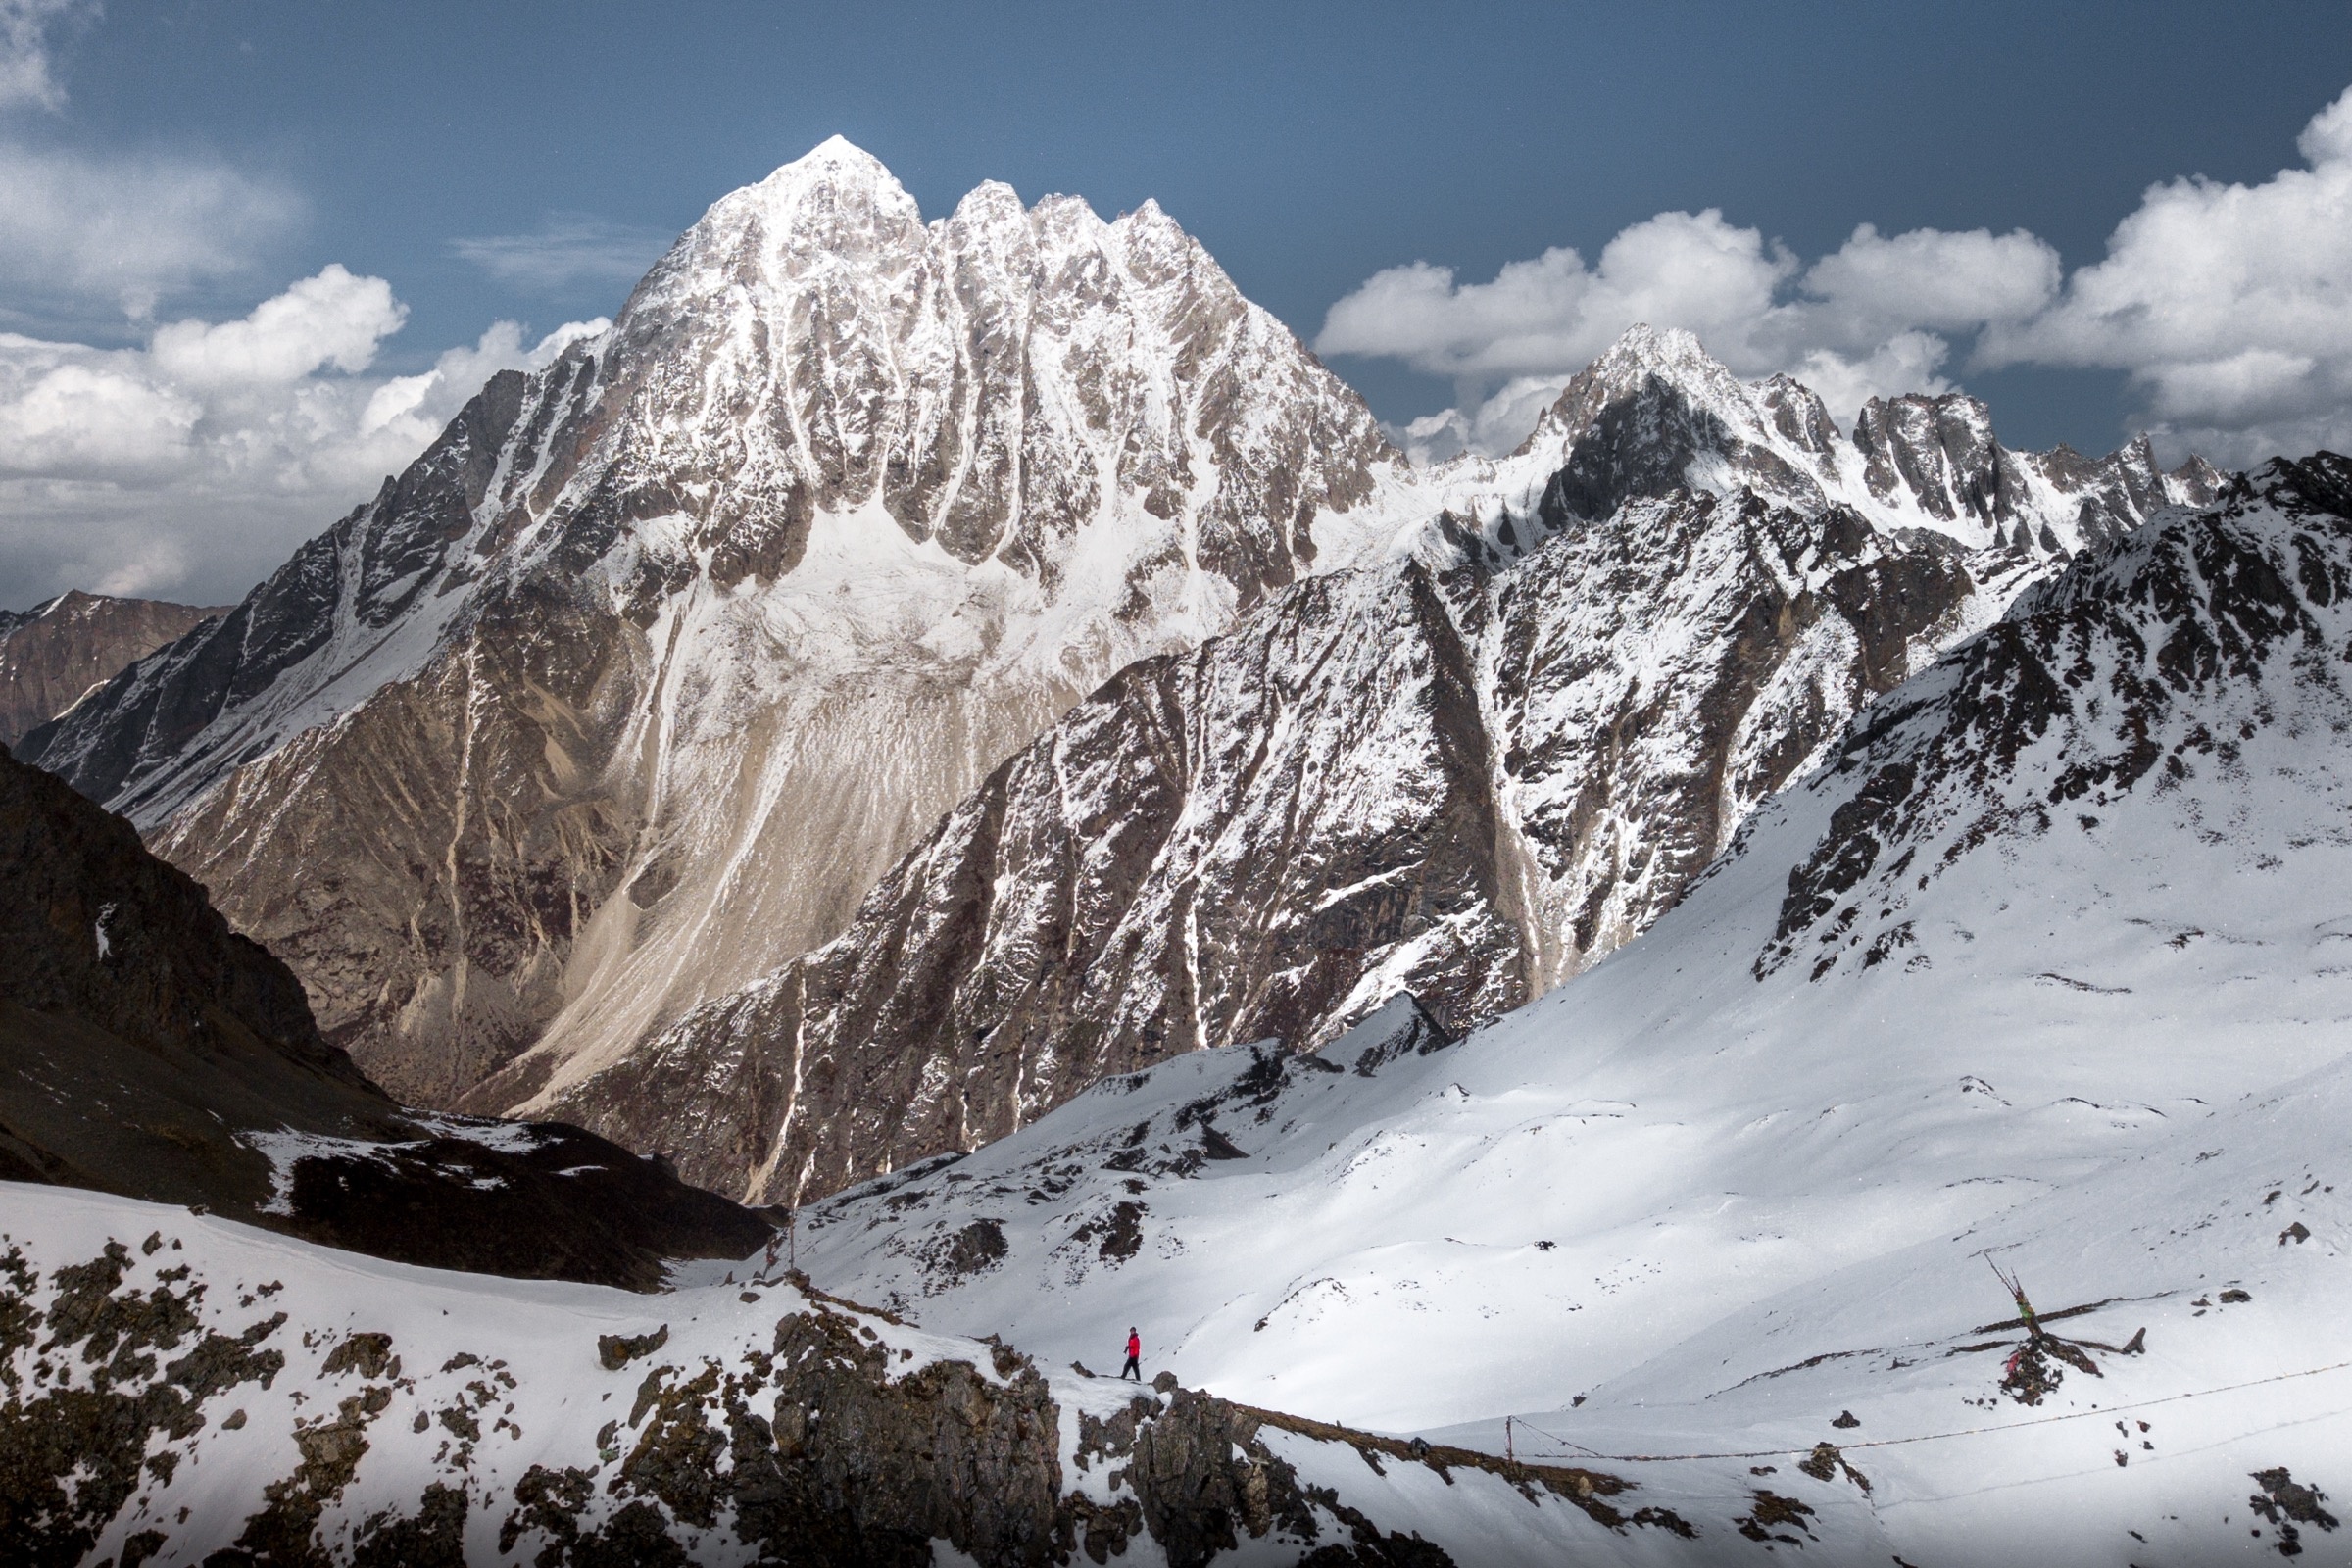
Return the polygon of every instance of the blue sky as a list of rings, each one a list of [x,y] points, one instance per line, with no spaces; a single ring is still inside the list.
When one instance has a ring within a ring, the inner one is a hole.
[[[1812,270],[1867,221],[1882,234],[2029,231],[2044,250],[1985,260],[2061,279],[2099,262],[2151,184],[2193,176],[2254,188],[2312,162],[2297,139],[2352,83],[2352,8],[2342,4],[1891,7],[1807,5],[1144,6],[283,4],[0,1],[0,328],[58,348],[0,380],[1,606],[23,605],[74,581],[211,598],[231,594],[349,504],[475,370],[527,354],[544,331],[615,311],[636,271],[712,200],[839,131],[878,155],[933,214],[983,178],[1084,195],[1107,215],[1154,197],[1396,423],[1549,378],[1608,320],[1591,278],[1558,261],[1504,299],[1462,292],[1564,246],[1597,278],[1610,240],[1664,214],[1720,212],[1706,243],[1739,248],[1779,302],[1828,287]],[[2207,395],[2225,356],[2208,341],[2196,371],[2074,328],[1968,323],[1947,309],[1838,333],[1792,319],[1745,346],[1744,373],[1830,353],[1869,390],[1909,372],[1989,396],[2005,440],[2104,450],[2141,422],[2209,446],[2328,432],[2334,361],[2301,371],[2297,404],[2273,366],[2261,394]],[[299,453],[247,495],[217,465],[193,480],[154,444],[76,445],[4,405],[81,349],[93,373],[149,376],[122,407],[187,442],[235,417],[285,423],[251,373],[222,395],[224,339],[183,342],[184,384],[154,379],[170,322],[232,323],[306,278],[319,328],[304,395],[380,412],[386,376],[443,381],[346,450]],[[1378,272],[1434,263],[1360,302],[1349,329],[1325,316]],[[123,566],[172,513],[213,519]],[[1720,302],[1686,324],[1730,341]],[[2332,197],[2303,197],[2299,220],[2326,224]],[[1870,360],[1903,329],[1913,357]]]

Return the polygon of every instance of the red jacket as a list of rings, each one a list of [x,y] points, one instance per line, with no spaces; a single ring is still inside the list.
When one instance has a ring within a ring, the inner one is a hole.
[[[1131,1334],[1126,1347],[1126,1354],[1131,1358],[1140,1357],[1140,1339],[1137,1335]]]

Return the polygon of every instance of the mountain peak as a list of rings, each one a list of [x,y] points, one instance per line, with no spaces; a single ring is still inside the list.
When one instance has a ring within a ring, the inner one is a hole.
[[[767,177],[770,182],[787,175],[804,176],[813,173],[838,173],[872,181],[887,180],[895,184],[895,177],[879,159],[836,132],[799,158],[782,165]]]
[[[1625,330],[1613,344],[1596,359],[1595,365],[1634,363],[1657,367],[1686,367],[1695,363],[1715,364],[1695,334],[1684,328],[1657,328],[1645,322],[1637,322]]]
[[[880,160],[837,134],[757,181],[720,197],[680,244],[714,222],[755,214],[772,222],[792,223],[802,215],[845,208],[888,212],[893,219],[920,220],[914,200]]]

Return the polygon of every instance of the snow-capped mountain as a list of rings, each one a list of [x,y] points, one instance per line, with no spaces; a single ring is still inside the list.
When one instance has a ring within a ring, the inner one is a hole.
[[[1652,930],[1551,995],[1452,1045],[1404,998],[1312,1056],[1240,1044],[1110,1079],[1006,1140],[873,1181],[805,1214],[801,1249],[820,1284],[1061,1354],[1053,1325],[1165,1306],[1153,1343],[1202,1348],[1177,1370],[1245,1398],[1279,1393],[1352,1419],[1415,1425],[1496,1407],[1537,1384],[1503,1349],[1553,1309],[1593,1313],[1552,1358],[1555,1403],[1746,1298],[1973,1222],[2344,1056],[2352,1011],[2352,903],[2340,894],[2352,861],[2352,460],[2277,464],[2217,508],[2172,516],[2082,559],[1975,637],[1858,715],[1818,769],[1757,809],[1726,853]],[[1377,1385],[1321,1382],[1269,1310],[1335,1266],[1357,1311],[1494,1346],[1491,1390],[1437,1357],[1419,1394],[1408,1369]],[[931,1242],[982,1217],[1004,1229],[1003,1266],[965,1281],[936,1267]],[[1131,1247],[1073,1246],[1132,1200]],[[1454,1285],[1397,1286],[1427,1268]]]
[[[138,659],[178,638],[204,619],[225,613],[225,610],[71,591],[23,612],[0,612],[0,746],[14,746],[30,730],[61,712],[86,693]]]
[[[1987,405],[1963,393],[1870,400],[1851,434],[1839,431],[1818,395],[1786,375],[1742,384],[1688,332],[1636,326],[1569,384],[1519,449],[1502,459],[1458,458],[1430,470],[1452,509],[1478,521],[1491,538],[1507,521],[1522,533],[1530,511],[1548,522],[1604,516],[1629,498],[1660,495],[1680,486],[1727,496],[1747,490],[1765,501],[1808,514],[1842,505],[1884,531],[1927,530],[1976,552],[2006,547],[2027,554],[2066,554],[2118,537],[2166,505],[2201,504],[2216,495],[2224,477],[2198,458],[2168,473],[2159,469],[2144,436],[2103,459],[2089,460],[2063,446],[2043,455],[2014,451],[1996,441]]]
[[[734,995],[705,1004],[597,1078],[570,1064],[534,1104],[671,1158],[717,1189],[787,1203],[920,1158],[1004,1136],[1096,1081],[1190,1050],[1274,1038],[1293,1050],[1318,1046],[1402,989],[1456,1033],[1537,997],[1641,932],[1670,906],[1759,802],[1807,770],[1852,712],[2000,612],[2015,593],[2154,509],[2206,499],[2217,479],[2199,466],[2163,476],[2139,444],[2101,462],[2015,455],[1991,441],[1983,406],[1958,396],[1871,404],[1852,443],[1836,434],[1813,395],[1786,380],[1743,386],[1682,334],[1635,330],[1570,386],[1526,450],[1501,465],[1451,466],[1429,480],[1452,504],[1380,561],[1289,588],[1203,648],[1132,665],[994,773],[879,885],[840,939]]]
[[[1821,1562],[2205,1564],[2331,1545],[2352,1456],[2340,1270],[2352,1224],[2340,1131],[2351,1104],[2344,737],[2352,732],[2352,463],[2323,456],[2095,551],[1856,720],[1820,769],[1753,813],[1733,848],[1646,936],[1547,998],[1456,1044],[1402,1001],[1315,1055],[1233,1046],[1106,1082],[994,1148],[904,1171],[804,1212],[794,1242],[810,1283],[750,1269],[651,1297],[375,1265],[183,1211],[95,1195],[13,1189],[0,1252],[1,1551],[26,1560],[647,1561],[1088,1561],[1316,1563],[1739,1562],[1785,1544]],[[1150,1395],[1060,1361],[1110,1361],[1130,1321],[1168,1381]],[[1987,1252],[2033,1292],[2029,1318],[1984,1266]],[[896,1297],[920,1326],[825,1293]]]
[[[713,206],[641,283],[614,323],[535,374],[499,374],[406,473],[308,546],[225,617],[142,663],[26,743],[25,756],[127,815],[302,975],[327,1034],[394,1091],[429,1102],[518,1101],[534,1083],[482,1084],[535,1040],[557,1060],[609,1057],[679,1011],[836,934],[873,881],[995,764],[1135,658],[1193,645],[1269,591],[1384,539],[1412,478],[1364,407],[1154,205],[1106,222],[1071,197],[1024,207],[1007,187],[989,183],[929,223],[880,164],[838,138]]]
[[[1730,850],[1648,933],[1552,995],[1455,1044],[1402,1000],[1312,1056],[1237,1044],[1108,1080],[1000,1144],[908,1167],[804,1211],[799,1255],[820,1286],[905,1310],[935,1332],[1001,1333],[1048,1360],[1093,1351],[1102,1324],[1135,1322],[1183,1379],[1229,1397],[1501,1450],[1508,1410],[1517,1453],[1626,1463],[1723,1558],[1781,1540],[1832,1561],[2207,1563],[2293,1554],[2326,1541],[2352,1471],[2339,1273],[2352,1243],[2352,1183],[2340,1133],[2352,1083],[2352,461],[2322,454],[2083,555],[1983,632],[1860,714],[1817,770],[1753,812]],[[2022,1320],[1986,1255],[2028,1287],[2039,1328]]]

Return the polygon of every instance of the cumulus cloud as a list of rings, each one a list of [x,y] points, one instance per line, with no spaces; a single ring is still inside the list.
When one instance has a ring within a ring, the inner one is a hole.
[[[195,385],[255,385],[297,381],[329,364],[346,372],[364,371],[372,362],[379,340],[400,328],[408,314],[383,278],[355,276],[339,264],[331,264],[315,276],[298,281],[281,294],[262,303],[245,318],[213,325],[190,319],[165,326],[154,334],[150,353],[159,370],[175,380]]]
[[[1467,452],[1495,453],[1509,450],[1533,428],[1544,410],[1556,400],[1566,384],[1566,376],[1519,376],[1466,412],[1458,407],[1414,419],[1395,434],[1409,459],[1418,466],[1439,462]]]
[[[1935,396],[1954,389],[1952,383],[1937,372],[1949,354],[1949,343],[1937,334],[1915,330],[1898,333],[1862,354],[1848,355],[1830,348],[1811,348],[1788,372],[1823,398],[1825,405],[1835,413],[1858,412],[1871,398],[1919,393]]]
[[[1525,436],[1541,410],[1540,387],[1556,387],[1636,322],[1690,328],[1740,373],[1803,372],[1840,414],[1850,415],[1870,396],[1947,386],[1936,373],[1950,350],[1946,332],[1973,331],[2044,309],[2059,288],[2060,264],[2054,250],[2030,234],[1921,230],[1886,238],[1865,223],[1838,251],[1806,267],[1784,247],[1711,210],[1660,215],[1618,233],[1590,267],[1574,249],[1552,249],[1534,261],[1508,264],[1491,283],[1459,283],[1450,270],[1420,263],[1380,272],[1332,308],[1316,345],[1324,353],[1386,356],[1457,382],[1464,405],[1407,431],[1407,445],[1438,453],[1452,440],[1477,451],[1504,450]]]
[[[1450,269],[1418,263],[1382,271],[1331,308],[1316,345],[1319,352],[1394,357],[1423,371],[1467,382],[1571,373],[1636,321],[1690,326],[1721,354],[1758,327],[1771,315],[1775,293],[1795,269],[1794,259],[1765,243],[1758,230],[1734,227],[1712,209],[1698,214],[1667,213],[1628,228],[1612,239],[1592,268],[1575,249],[1553,248],[1536,260],[1506,264],[1492,282],[1462,284]]]
[[[2297,142],[2305,164],[2253,186],[2189,177],[2151,186],[2110,238],[2104,260],[2077,270],[2051,310],[1988,336],[1982,357],[1988,364],[2031,363],[2127,370],[2160,433],[2241,463],[2323,445],[2352,445],[2352,89],[2311,120]]]
[[[555,292],[578,283],[634,284],[665,251],[671,236],[655,229],[616,224],[603,219],[577,214],[552,214],[531,233],[456,238],[449,243],[453,253],[507,283],[542,292]]]
[[[1888,236],[1864,223],[1835,252],[1808,263],[1714,211],[1663,214],[1620,232],[1591,265],[1570,248],[1505,266],[1491,282],[1460,282],[1450,270],[1422,263],[1379,272],[1331,309],[1316,345],[1321,352],[1390,357],[1455,381],[1461,404],[1405,431],[1408,447],[1504,450],[1533,426],[1530,387],[1560,383],[1636,321],[1692,329],[1718,358],[1744,376],[1787,370],[1813,385],[1842,417],[1872,395],[1950,389],[1945,373],[1957,357],[1978,369],[2020,364],[2101,368],[2129,372],[2142,420],[2170,445],[2235,462],[2352,440],[2352,90],[2314,117],[2297,143],[2306,166],[2251,186],[2188,178],[2154,185],[2111,236],[2105,259],[2066,275],[2056,250],[2030,232],[1916,230]]]
[[[167,473],[187,456],[192,431],[202,412],[198,403],[149,379],[134,354],[91,351],[0,335],[0,472],[70,477],[119,476],[133,481]]]
[[[514,321],[496,322],[476,343],[445,351],[425,372],[390,378],[368,373],[385,339],[400,329],[407,313],[385,281],[330,265],[228,321],[180,320],[156,328],[145,348],[113,350],[0,333],[0,511],[11,522],[0,542],[0,604],[28,604],[69,586],[229,600],[417,454],[493,372],[544,366],[575,338],[605,329],[606,321],[569,323],[531,342]]]

